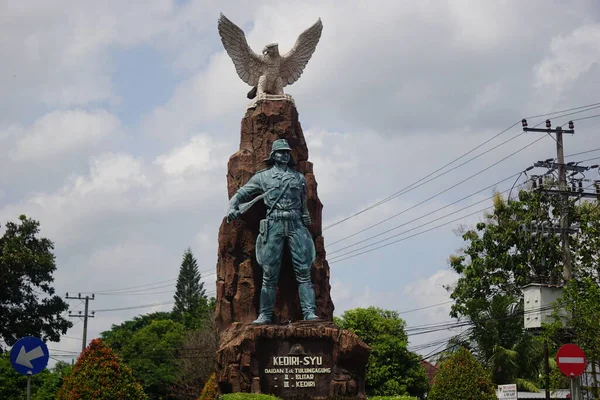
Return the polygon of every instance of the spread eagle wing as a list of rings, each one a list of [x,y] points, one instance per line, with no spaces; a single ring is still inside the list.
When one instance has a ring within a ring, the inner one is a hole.
[[[247,43],[244,32],[240,28],[221,13],[218,23],[218,31],[225,49],[233,61],[236,71],[241,79],[250,86],[257,86],[261,74],[265,63],[262,56],[254,52]]]
[[[320,17],[317,22],[300,34],[294,46],[289,52],[282,56],[282,60],[280,66],[280,75],[283,81],[283,86],[289,85],[298,80],[315,50],[320,38],[323,27]]]

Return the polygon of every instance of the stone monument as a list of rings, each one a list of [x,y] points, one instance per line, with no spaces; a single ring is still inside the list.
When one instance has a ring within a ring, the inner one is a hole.
[[[322,205],[317,194],[317,185],[307,147],[293,99],[283,93],[283,87],[296,81],[314,52],[322,31],[322,24],[320,20],[300,35],[293,49],[281,57],[275,44],[266,45],[262,56],[253,52],[247,44],[243,31],[221,14],[218,27],[225,48],[233,61],[239,76],[254,88],[248,96],[252,98],[241,124],[240,149],[229,158],[227,180],[230,205],[219,231],[216,319],[220,341],[217,356],[217,377],[220,393],[245,392],[273,394],[283,398],[303,398],[364,397],[364,378],[369,349],[355,334],[338,328],[333,322],[333,304],[330,297],[329,266],[326,260],[322,230]]]

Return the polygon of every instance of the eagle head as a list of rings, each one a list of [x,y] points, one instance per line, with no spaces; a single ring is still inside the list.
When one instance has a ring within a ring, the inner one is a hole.
[[[275,57],[279,56],[278,43],[270,43],[272,44],[267,44],[264,48],[262,52],[264,56],[268,56]]]

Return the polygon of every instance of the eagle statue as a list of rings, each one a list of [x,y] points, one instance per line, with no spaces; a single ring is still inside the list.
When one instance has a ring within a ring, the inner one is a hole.
[[[255,53],[248,44],[244,32],[221,13],[218,23],[218,29],[224,48],[233,61],[237,73],[242,80],[253,88],[248,94],[248,98],[264,98],[268,95],[284,96],[283,87],[290,85],[298,80],[311,57],[321,36],[322,24],[320,17],[317,22],[300,34],[291,50],[282,56],[279,52],[277,43],[267,44],[262,51],[262,55]]]

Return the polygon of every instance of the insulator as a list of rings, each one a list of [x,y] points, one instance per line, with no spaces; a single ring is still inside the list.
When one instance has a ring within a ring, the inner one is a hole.
[[[526,119],[522,119],[522,126],[523,128],[527,128],[528,126],[527,120]]]
[[[569,121],[568,123],[569,129],[573,130],[574,129],[574,125],[573,121]]]
[[[580,192],[583,192],[583,183],[581,179],[578,183],[578,187]]]
[[[546,126],[547,129],[551,129],[551,122],[548,118],[545,122]]]

